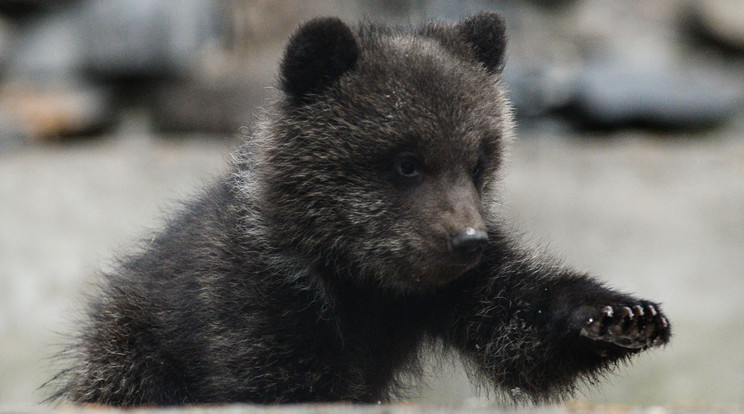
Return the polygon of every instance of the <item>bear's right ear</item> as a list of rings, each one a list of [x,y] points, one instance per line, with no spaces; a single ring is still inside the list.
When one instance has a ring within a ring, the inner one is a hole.
[[[502,17],[498,13],[481,12],[470,17],[462,21],[456,25],[456,29],[461,37],[472,47],[476,58],[486,69],[490,74],[497,74],[501,72],[503,68],[507,41],[506,30],[506,25]]]
[[[317,18],[306,23],[295,32],[290,39],[280,66],[280,76],[281,88],[297,103],[306,102],[309,94],[319,92],[337,80],[353,67],[359,56],[359,48],[351,29],[338,18]]]

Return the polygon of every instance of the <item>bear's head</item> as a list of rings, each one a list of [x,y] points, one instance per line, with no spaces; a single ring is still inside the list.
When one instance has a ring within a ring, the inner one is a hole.
[[[505,141],[511,133],[511,114],[499,80],[503,63],[506,39],[504,21],[496,14],[482,13],[452,25],[431,23],[419,28],[390,28],[365,23],[353,30],[336,18],[315,19],[305,24],[291,37],[280,67],[281,101],[256,134],[262,209],[276,241],[324,270],[378,282],[381,286],[407,290],[426,289],[448,283],[477,265],[487,242],[488,228]]]

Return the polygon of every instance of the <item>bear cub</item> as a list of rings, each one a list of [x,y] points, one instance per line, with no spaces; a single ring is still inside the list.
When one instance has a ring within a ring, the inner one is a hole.
[[[591,381],[641,351],[668,343],[671,327],[658,304],[613,290],[591,278],[520,246],[497,211],[499,180],[506,144],[512,133],[512,116],[501,79],[506,43],[505,24],[497,14],[481,13],[454,24],[432,22],[418,27],[392,27],[367,23],[351,27],[335,18],[313,19],[299,28],[289,41],[280,65],[280,95],[236,154],[228,173],[167,222],[165,229],[103,277],[100,290],[91,300],[74,344],[65,352],[69,367],[55,377],[56,397],[74,402],[126,406],[228,402],[289,403],[316,401],[378,402],[401,396],[401,377],[416,372],[425,349],[458,351],[474,379],[518,402],[546,402],[564,399],[583,381]]]

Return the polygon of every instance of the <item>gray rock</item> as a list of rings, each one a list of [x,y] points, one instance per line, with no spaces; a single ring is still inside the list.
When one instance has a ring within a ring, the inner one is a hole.
[[[740,0],[718,0],[712,1],[697,0],[689,2],[688,11],[688,19],[695,29],[705,36],[718,42],[728,47],[744,51],[744,3]]]
[[[587,68],[577,82],[575,102],[579,114],[590,124],[602,127],[608,127],[631,124],[678,128],[687,127],[702,127],[717,124],[741,111],[744,100],[744,94],[741,83],[713,70],[702,68],[678,69],[666,71],[651,68],[646,70],[642,67],[631,67],[618,63],[608,63],[596,62]]]
[[[511,101],[520,117],[533,118],[540,117],[569,104],[575,95],[576,81],[579,75],[583,61],[574,50],[564,43],[553,41],[550,45],[555,53],[539,53],[539,49],[535,48],[530,54],[511,55],[503,73],[503,79],[509,87]]]
[[[217,36],[220,28],[219,6],[213,1],[191,0],[176,0],[169,2],[161,2],[153,0],[89,0],[57,8],[54,13],[47,13],[26,19],[18,33],[18,41],[9,60],[13,62],[8,73],[11,78],[20,76],[47,83],[56,83],[61,79],[86,70],[104,77],[125,77],[158,78],[186,72],[198,61],[202,47]]]
[[[85,27],[81,39],[86,69],[104,77],[128,77],[159,78],[181,74],[189,71],[198,60],[200,49],[218,34],[220,22],[217,2],[202,0],[176,0],[165,2],[150,0],[89,0],[81,12],[82,23]]]
[[[20,24],[8,53],[6,77],[16,80],[21,79],[30,83],[45,85],[51,85],[61,83],[74,76],[81,68],[81,50],[79,45],[80,27],[78,7],[59,8],[56,13],[44,14],[29,18]]]

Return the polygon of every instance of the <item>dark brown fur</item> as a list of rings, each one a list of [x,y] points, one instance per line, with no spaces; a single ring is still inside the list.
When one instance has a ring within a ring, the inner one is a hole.
[[[377,402],[397,395],[399,376],[416,368],[423,344],[437,342],[460,353],[475,376],[519,401],[553,401],[571,394],[579,380],[593,378],[639,351],[669,341],[670,328],[658,305],[607,288],[589,277],[535,255],[515,242],[496,211],[498,179],[505,145],[512,131],[510,110],[500,80],[505,44],[504,23],[496,14],[479,14],[456,25],[432,23],[419,28],[395,28],[366,24],[353,30],[336,19],[317,19],[305,25],[291,38],[281,66],[282,98],[269,110],[237,155],[231,173],[176,215],[161,233],[104,278],[102,289],[92,301],[77,344],[70,349],[71,366],[57,377],[58,397],[73,401],[120,405],[232,402],[279,403],[317,401]],[[463,234],[482,235],[463,251],[457,244]]]

